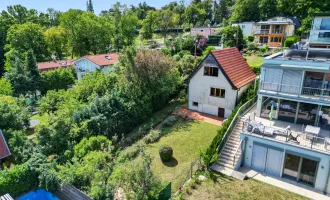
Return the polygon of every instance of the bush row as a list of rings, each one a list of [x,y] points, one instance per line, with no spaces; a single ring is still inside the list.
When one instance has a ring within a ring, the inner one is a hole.
[[[215,162],[219,155],[217,149],[229,126],[237,112],[240,107],[255,96],[257,92],[257,87],[255,91],[253,83],[250,87],[242,96],[239,103],[232,112],[230,116],[228,118],[223,124],[221,128],[217,131],[217,134],[213,140],[210,145],[206,150],[201,152],[201,156],[204,162],[207,166],[214,162]],[[222,146],[220,146],[221,150]]]

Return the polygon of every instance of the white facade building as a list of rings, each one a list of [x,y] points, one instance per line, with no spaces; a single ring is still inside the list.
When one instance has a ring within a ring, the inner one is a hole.
[[[204,59],[189,77],[189,89],[188,93],[189,105],[189,109],[225,118],[228,118],[243,93],[250,85],[255,80],[256,76],[250,68],[244,59],[236,48],[230,48],[221,50],[213,51]]]
[[[309,41],[309,46],[312,48],[329,48],[330,46],[330,14],[328,13],[316,13],[318,14],[313,14],[312,28],[310,32]]]
[[[83,76],[84,76],[88,73],[92,72],[96,70],[99,70],[103,72],[107,72],[111,71],[112,67],[118,62],[119,54],[117,53],[109,53],[111,54],[106,54],[92,55],[86,56],[79,59],[74,62],[74,66],[76,70],[78,80],[81,80]]]
[[[232,26],[240,26],[240,27],[242,31],[244,36],[252,36],[254,35],[256,26],[255,27],[255,22],[244,22],[240,23],[233,23]]]

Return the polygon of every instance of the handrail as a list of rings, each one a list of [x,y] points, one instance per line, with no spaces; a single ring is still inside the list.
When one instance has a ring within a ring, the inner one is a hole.
[[[221,148],[227,140],[228,136],[232,131],[234,126],[237,122],[238,116],[240,115],[248,109],[245,108],[249,108],[256,103],[257,99],[257,96],[255,96],[239,108],[233,119],[227,129],[227,130],[221,140],[220,143],[217,148],[217,152],[220,152]]]
[[[235,152],[234,157],[233,163],[233,167],[235,167],[236,160],[236,156],[238,152],[238,151],[242,144],[244,140],[243,138],[241,141],[240,139],[240,143]]]

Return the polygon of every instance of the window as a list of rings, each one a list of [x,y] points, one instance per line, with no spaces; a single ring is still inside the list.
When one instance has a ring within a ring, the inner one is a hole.
[[[320,32],[319,34],[319,38],[330,38],[330,32]]]
[[[323,18],[321,23],[320,30],[330,30],[330,18]]]
[[[201,29],[200,32],[203,32],[203,29]]]
[[[246,28],[245,27],[245,25],[242,25],[242,29]]]
[[[213,76],[218,77],[218,70],[220,70],[216,67],[204,67],[204,75],[209,76]]]
[[[271,42],[282,42],[282,38],[280,37],[271,37]]]
[[[193,102],[193,106],[199,107],[198,106],[198,102]]]
[[[225,89],[213,88],[211,86],[210,91],[210,96],[218,97],[221,98],[225,98]]]

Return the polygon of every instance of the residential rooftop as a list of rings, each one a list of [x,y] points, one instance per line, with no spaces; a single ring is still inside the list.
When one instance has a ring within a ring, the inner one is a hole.
[[[37,64],[38,68],[40,71],[44,71],[53,70],[59,68],[63,68],[71,66],[73,66],[73,60],[56,60],[54,61],[42,62],[38,62]]]

